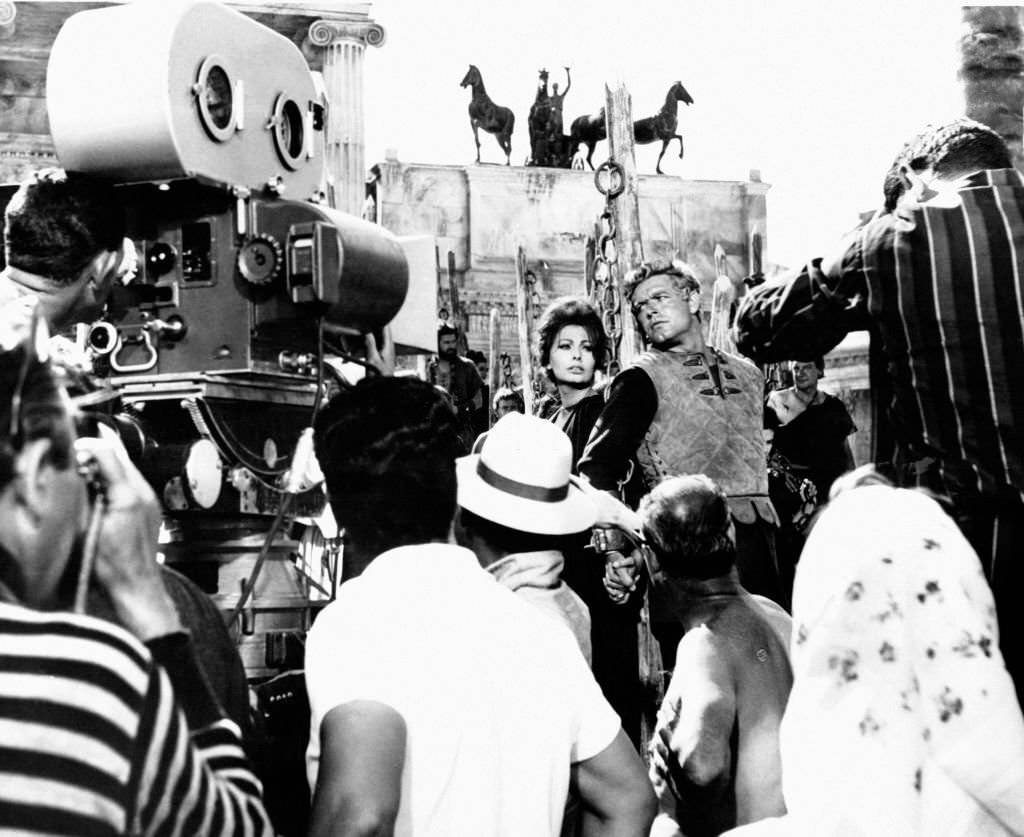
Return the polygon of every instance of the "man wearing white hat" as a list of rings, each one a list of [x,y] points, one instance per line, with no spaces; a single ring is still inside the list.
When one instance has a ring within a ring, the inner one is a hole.
[[[451,543],[450,534],[456,506],[457,417],[441,391],[415,378],[371,377],[338,394],[319,415],[314,436],[332,507],[345,533],[347,555],[365,566],[360,575],[342,584],[335,600],[321,612],[307,638],[306,669],[312,720],[307,766],[314,797],[311,836],[384,834],[411,837],[559,835],[569,786],[577,788],[584,806],[583,835],[647,836],[657,806],[642,764],[569,633],[493,579],[469,550]],[[471,461],[480,478],[551,500],[547,520],[569,514],[573,526],[585,527],[595,514],[576,501],[559,502],[571,494],[567,478],[532,484],[526,474],[500,466],[488,455]]]
[[[457,460],[458,502],[455,531],[458,542],[475,552],[479,561],[498,581],[569,627],[589,664],[591,659],[590,618],[586,603],[560,579],[564,563],[562,547],[595,524],[595,506],[579,487],[579,479],[571,475],[572,448],[568,437],[551,422],[518,413],[510,413],[498,421],[485,437],[478,453]]]

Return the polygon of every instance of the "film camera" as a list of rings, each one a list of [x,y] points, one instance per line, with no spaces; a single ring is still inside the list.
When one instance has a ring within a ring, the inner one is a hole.
[[[289,635],[306,627],[324,578],[318,565],[297,573],[295,564],[320,564],[321,551],[308,549],[312,528],[295,527],[293,518],[316,516],[325,504],[322,490],[284,491],[284,479],[317,400],[325,351],[345,353],[392,321],[400,351],[433,350],[434,247],[423,270],[424,240],[403,241],[375,225],[324,206],[325,102],[299,50],[284,37],[227,7],[211,2],[125,4],[80,12],[68,18],[53,44],[47,77],[47,104],[54,145],[63,168],[105,177],[116,184],[140,259],[136,276],[113,292],[105,319],[91,326],[85,341],[119,406],[112,418],[142,471],[164,499],[168,537],[164,555],[240,618],[243,658],[251,675],[270,673],[290,663]]]

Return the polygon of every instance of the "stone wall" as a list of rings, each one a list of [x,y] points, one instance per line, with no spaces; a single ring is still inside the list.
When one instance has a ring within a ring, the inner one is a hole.
[[[455,276],[461,302],[469,318],[468,341],[470,347],[487,351],[488,312],[495,306],[502,312],[503,350],[516,354],[515,299],[515,256],[518,245],[524,248],[529,269],[535,273],[543,303],[563,294],[583,294],[585,286],[585,247],[605,204],[589,171],[481,165],[455,166],[407,164],[391,158],[380,164],[381,176],[378,185],[378,218],[385,227],[400,235],[429,234],[437,238],[441,264],[445,264],[449,250],[454,254]],[[767,185],[758,181],[688,181],[672,176],[641,176],[637,185],[646,258],[681,258],[691,263],[706,286],[705,303],[710,305],[716,244],[725,250],[729,275],[740,277],[750,274],[750,236],[755,229],[765,236]]]

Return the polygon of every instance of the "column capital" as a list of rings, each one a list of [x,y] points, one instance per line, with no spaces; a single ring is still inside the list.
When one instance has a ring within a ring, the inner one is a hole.
[[[383,45],[386,35],[384,28],[376,22],[367,20],[342,20],[318,19],[311,24],[308,31],[310,43],[317,47],[324,48],[341,41],[354,41],[367,46],[379,47]]]

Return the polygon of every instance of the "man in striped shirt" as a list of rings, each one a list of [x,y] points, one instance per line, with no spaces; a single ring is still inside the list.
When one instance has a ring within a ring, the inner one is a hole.
[[[21,298],[0,310],[0,565],[0,833],[80,835],[160,834],[179,835],[268,835],[273,832],[261,801],[261,789],[244,758],[236,725],[224,719],[199,666],[190,639],[164,586],[154,557],[160,514],[155,496],[118,442],[76,439],[64,396],[43,356],[47,343],[35,301]],[[82,542],[95,543],[94,578],[105,590],[125,630],[106,622],[67,612],[83,565]],[[87,458],[97,499],[92,503],[78,461]]]
[[[831,349],[851,330],[867,329],[871,332],[870,371],[874,410],[875,462],[891,464],[896,482],[927,487],[951,501],[958,523],[980,556],[996,598],[1004,658],[1021,695],[1024,690],[1024,613],[1018,601],[1024,575],[1019,553],[1024,537],[1024,295],[1024,177],[1015,169],[1004,141],[992,130],[971,120],[962,119],[927,129],[908,143],[897,157],[885,181],[885,207],[847,239],[836,258],[813,262],[781,282],[762,286],[746,297],[736,315],[736,338],[741,351],[760,362],[813,357]]]

